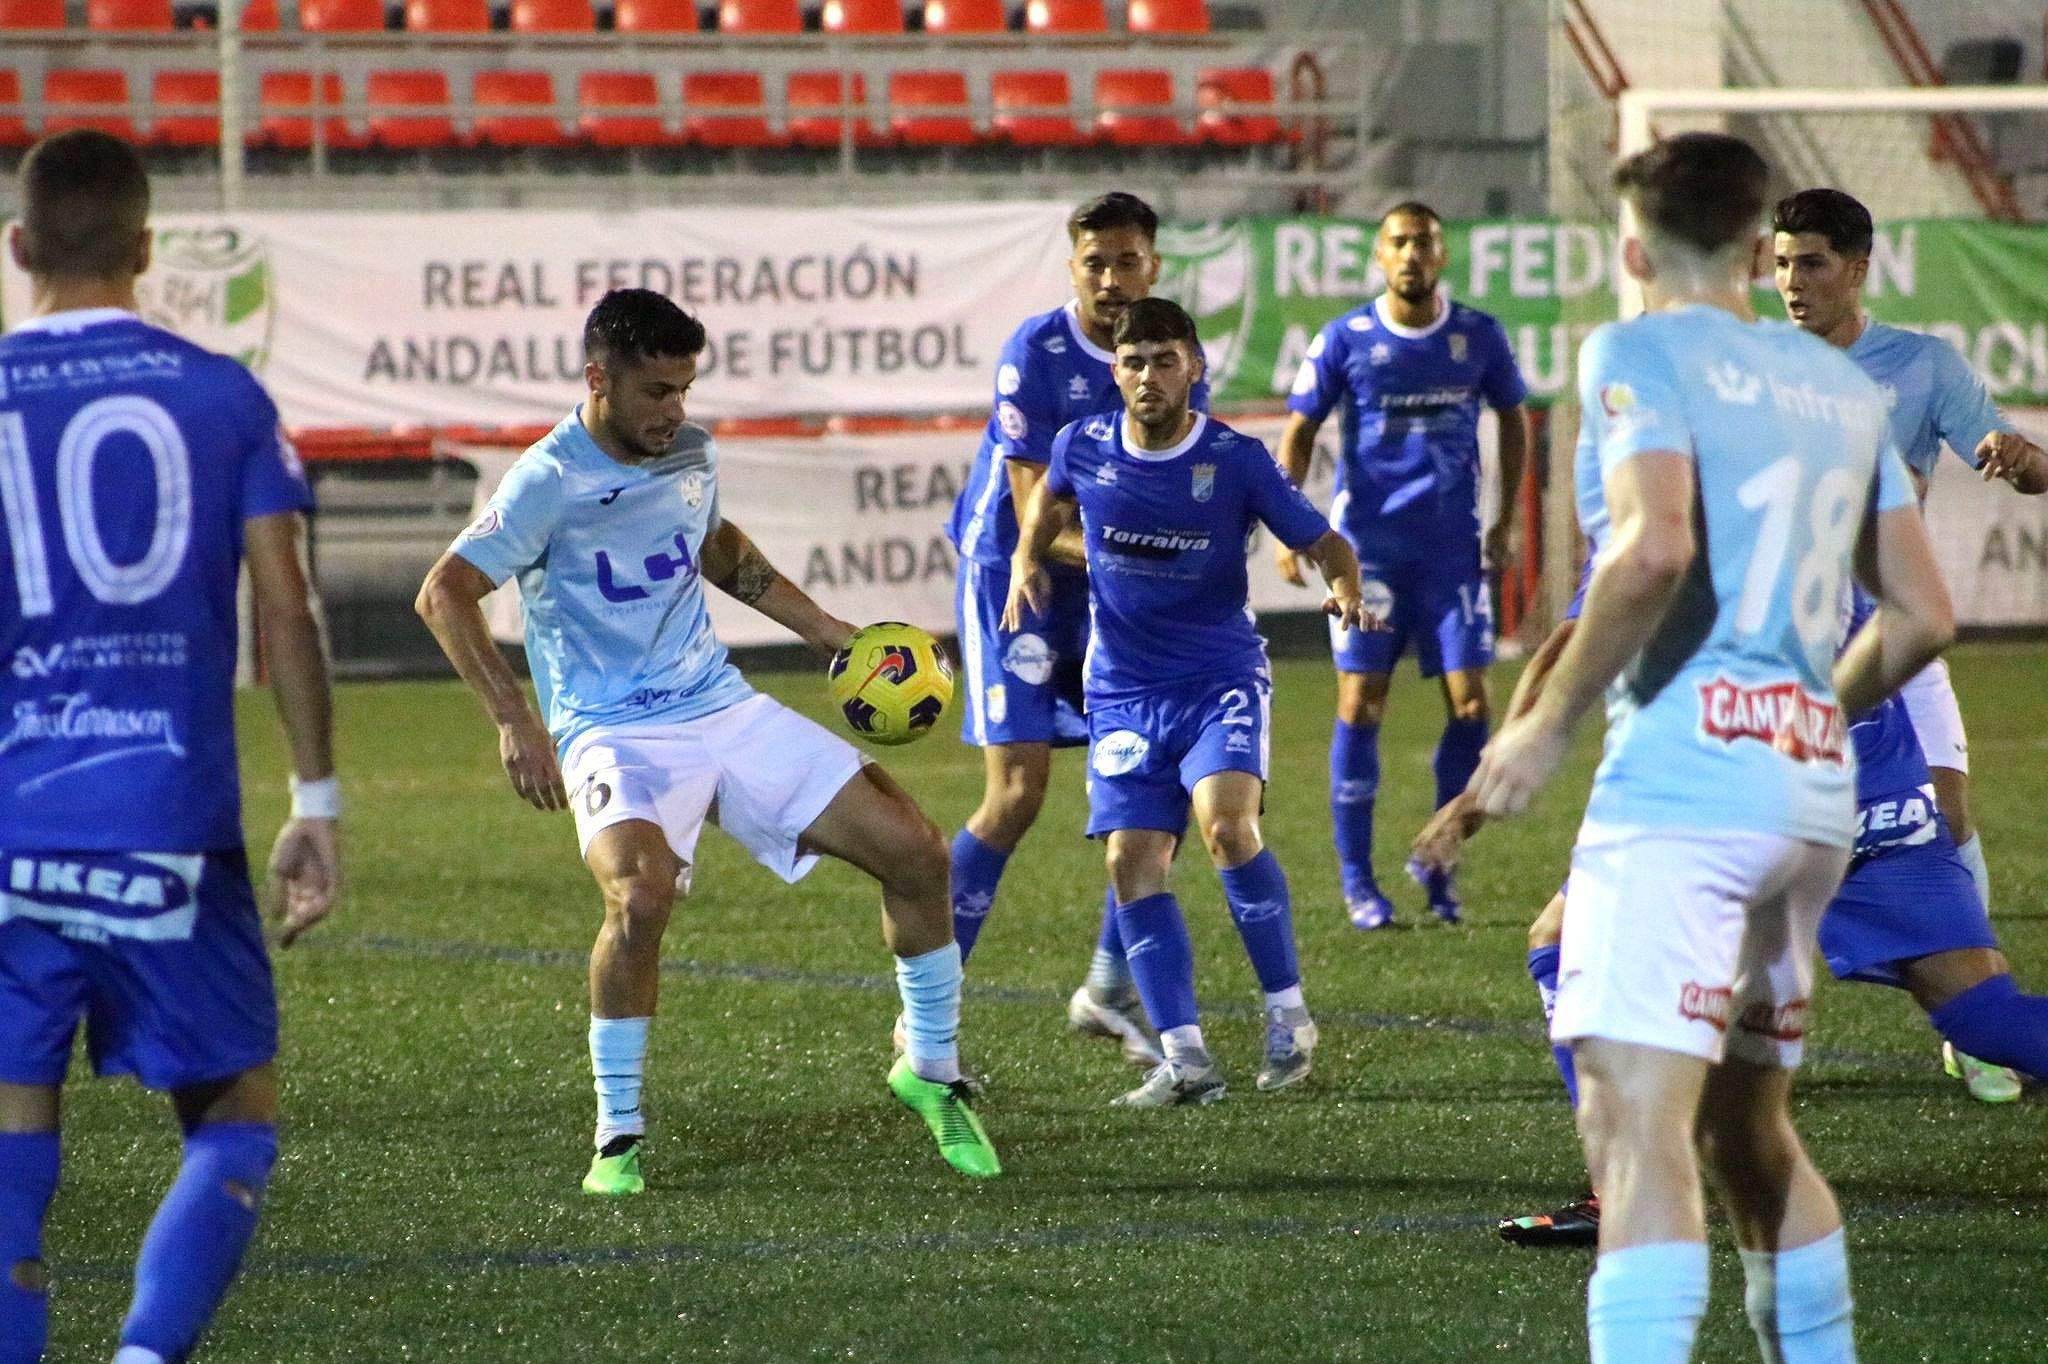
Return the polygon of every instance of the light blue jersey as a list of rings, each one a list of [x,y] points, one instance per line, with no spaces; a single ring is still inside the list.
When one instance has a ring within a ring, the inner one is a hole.
[[[1705,529],[1696,562],[1662,624],[1609,692],[1606,745],[1586,814],[1589,823],[1762,831],[1846,847],[1854,840],[1857,808],[1846,729],[1830,677],[1842,632],[1841,595],[1859,528],[1870,513],[1914,504],[1914,491],[1887,433],[1882,395],[1845,355],[1787,322],[1746,323],[1719,308],[1697,305],[1600,327],[1580,350],[1579,379],[1584,416],[1575,466],[1581,526],[1599,543],[1610,543],[1602,479],[1624,461],[1651,450],[1686,453],[1693,461]]]
[[[524,607],[526,652],[544,718],[560,748],[589,727],[654,719],[689,720],[722,710],[753,694],[711,629],[699,564],[703,541],[720,520],[714,449],[708,431],[685,423],[667,456],[643,464],[625,465],[604,454],[584,427],[580,405],[515,464],[483,513],[451,547],[497,584],[516,574]]]
[[[1976,468],[1976,447],[1989,432],[2015,430],[1998,411],[1984,382],[1949,342],[1937,336],[1911,331],[1870,320],[1846,354],[1880,386],[1888,407],[1891,435],[1907,465],[1923,479],[1931,478],[1944,442],[1965,462]]]

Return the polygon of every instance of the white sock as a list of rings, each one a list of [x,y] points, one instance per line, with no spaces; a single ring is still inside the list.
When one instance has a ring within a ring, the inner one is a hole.
[[[139,1346],[127,1345],[119,1348],[113,1360],[113,1364],[168,1364],[163,1356],[152,1350]]]
[[[1966,843],[1958,845],[1957,852],[1975,882],[1982,903],[1987,914],[1991,911],[1991,888],[1988,868],[1981,842],[1981,834],[1974,833]]]
[[[913,957],[896,958],[896,975],[901,1003],[906,1055],[919,1078],[948,1085],[961,1079],[958,1049],[963,974],[962,957],[958,944],[949,942],[944,947]]]
[[[1299,984],[1277,992],[1267,992],[1264,997],[1267,1010],[1305,1011],[1305,1000],[1301,986]]]
[[[1708,1297],[1708,1249],[1704,1242],[1658,1242],[1600,1254],[1589,1286],[1587,1316],[1593,1364],[1687,1364]]]
[[[1746,1282],[1745,1306],[1767,1364],[1854,1364],[1853,1313],[1844,1232],[1840,1229],[1819,1241],[1787,1252],[1741,1251]]]
[[[1167,1029],[1161,1035],[1163,1051],[1169,1061],[1184,1059],[1200,1059],[1206,1061],[1207,1053],[1200,1026],[1195,1023]]]
[[[645,1134],[646,1127],[641,1099],[650,1017],[604,1018],[593,1016],[590,1023],[589,1042],[597,1101],[595,1145],[600,1149],[618,1136]]]

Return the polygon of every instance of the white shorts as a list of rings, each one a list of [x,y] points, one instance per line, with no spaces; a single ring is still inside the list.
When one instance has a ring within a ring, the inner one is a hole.
[[[1848,866],[1849,850],[1773,833],[1588,825],[1582,827],[1570,870],[1552,1038],[1559,1042],[1594,1037],[1674,1051],[1718,1064],[1726,1053],[1760,1065],[1790,1069],[1799,1063],[1814,971],[1818,925]]]
[[[1946,660],[1938,658],[1901,686],[1899,693],[1918,736],[1928,766],[1947,768],[1968,774],[1969,769],[1967,739]]]
[[[755,859],[790,883],[800,879],[817,863],[816,854],[799,854],[799,838],[867,761],[853,745],[769,697],[757,694],[724,710],[697,719],[593,728],[571,742],[562,766],[583,853],[600,830],[629,819],[655,823],[684,865],[677,885],[687,891],[699,834],[708,817],[749,851]]]

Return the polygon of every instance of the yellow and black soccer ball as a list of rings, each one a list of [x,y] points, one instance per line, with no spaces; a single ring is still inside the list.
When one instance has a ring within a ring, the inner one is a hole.
[[[953,668],[937,641],[925,630],[903,622],[881,622],[862,627],[834,657],[828,669],[829,692],[847,725],[861,738],[887,746],[909,743],[931,732],[945,713],[954,692]]]

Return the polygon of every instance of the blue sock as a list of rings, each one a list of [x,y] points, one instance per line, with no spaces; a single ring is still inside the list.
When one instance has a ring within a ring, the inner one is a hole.
[[[1380,772],[1377,725],[1351,725],[1340,719],[1334,722],[1330,759],[1330,795],[1336,847],[1339,858],[1344,896],[1348,902],[1357,902],[1378,894],[1372,866],[1373,813]]]
[[[939,1083],[951,1083],[961,1078],[958,1059],[958,1035],[963,975],[962,953],[957,942],[917,956],[896,958],[896,975],[901,1002],[906,1054],[914,1071],[922,1078]]]
[[[1433,764],[1436,782],[1436,804],[1439,809],[1464,790],[1476,770],[1489,733],[1488,720],[1454,718],[1447,721],[1434,755]]]
[[[1786,1364],[1854,1364],[1853,1311],[1844,1233],[1840,1229],[1819,1241],[1787,1252],[1741,1251],[1746,1281],[1745,1305],[1765,1359]]]
[[[955,939],[959,946],[963,963],[971,954],[974,944],[992,906],[1001,877],[1010,854],[990,846],[964,828],[955,837],[951,845],[951,896]]]
[[[136,1269],[135,1295],[120,1337],[121,1345],[148,1348],[170,1361],[185,1358],[222,1301],[258,1224],[260,1204],[277,1151],[276,1127],[270,1123],[203,1123],[186,1136],[181,1170],[145,1235]]]
[[[2010,974],[1999,974],[1979,983],[1929,1013],[1930,1020],[1939,1033],[1958,1049],[1978,1059],[2048,1081],[2048,996],[2022,994]]]
[[[59,1181],[60,1135],[50,1132],[0,1134],[0,1364],[35,1364],[42,1359],[47,1337],[48,1297],[41,1265],[44,1221]]]
[[[1561,949],[1556,943],[1544,947],[1533,949],[1528,954],[1527,969],[1538,989],[1546,1025],[1550,1022],[1554,1014]],[[1550,1050],[1571,1105],[1575,1110],[1577,1103],[1577,1091],[1575,1061],[1569,1046],[1553,1044]]]
[[[1588,1289],[1588,1324],[1593,1364],[1685,1364],[1690,1359],[1693,1343],[1708,1300],[1709,1278],[1708,1248],[1704,1242],[1681,1241],[1639,1245],[1599,1255]]]
[[[1159,1031],[1198,1023],[1191,943],[1180,907],[1172,894],[1162,893],[1117,907],[1117,918],[1131,971],[1150,1022]]]
[[[1105,997],[1121,993],[1132,986],[1133,978],[1126,958],[1116,911],[1114,888],[1106,888],[1098,944],[1092,960],[1086,983],[1099,996]]]
[[[1256,857],[1238,867],[1219,871],[1230,912],[1263,991],[1269,996],[1299,986],[1301,980],[1292,923],[1290,894],[1285,874],[1270,849],[1262,849]]]

